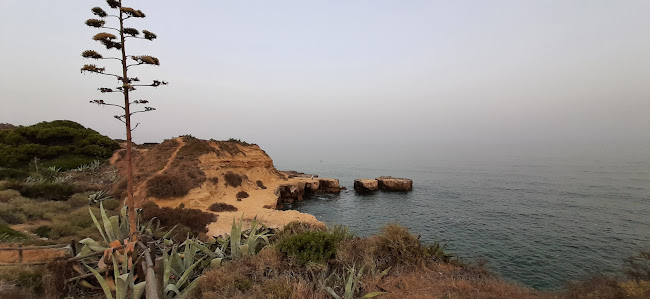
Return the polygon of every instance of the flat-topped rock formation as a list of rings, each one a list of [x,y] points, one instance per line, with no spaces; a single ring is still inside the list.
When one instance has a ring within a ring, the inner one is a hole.
[[[354,182],[354,190],[359,193],[367,193],[371,192],[376,191],[379,189],[378,181],[375,179],[355,179]]]
[[[280,172],[287,176],[289,179],[298,177],[299,178],[318,178],[318,175],[310,174],[308,174],[292,170],[285,170],[287,171],[282,171]]]
[[[378,184],[379,189],[383,191],[411,191],[413,182],[411,179],[400,178],[396,178],[389,176],[383,176],[377,178]]]

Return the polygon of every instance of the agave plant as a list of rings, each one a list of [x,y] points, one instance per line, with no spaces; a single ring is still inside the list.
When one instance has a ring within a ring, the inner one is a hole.
[[[183,298],[195,285],[199,281],[195,279],[207,268],[212,265],[217,266],[221,264],[225,256],[218,247],[215,251],[210,250],[206,245],[195,239],[188,239],[179,247],[183,247],[183,252],[178,251],[178,246],[174,245],[171,250],[171,253],[167,254],[167,250],[163,250],[163,266],[164,270],[163,277],[163,293],[166,298]]]
[[[90,194],[88,198],[89,202],[90,205],[95,204],[100,202],[104,200],[112,199],[113,197],[109,195],[109,191],[105,190],[100,190]]]
[[[268,238],[272,235],[267,227],[257,221],[256,216],[251,222],[251,229],[242,232],[243,222],[243,214],[238,224],[236,222],[234,218],[233,221],[230,235],[226,234],[225,237],[218,237],[217,241],[221,246],[221,250],[229,255],[233,260],[245,256],[250,256],[255,254],[261,250],[265,245],[269,244]]]
[[[324,288],[330,295],[336,299],[351,299],[355,298],[354,294],[360,291],[361,285],[360,279],[363,275],[364,268],[367,267],[364,265],[357,271],[354,266],[348,268],[347,278],[346,280],[345,275],[339,276],[334,272],[328,277],[326,283],[330,283],[334,285],[342,285],[344,281],[345,283],[342,296],[336,293],[336,291],[330,286],[325,286]],[[386,293],[384,292],[372,292],[366,294],[359,298],[363,299],[366,298],[372,298]],[[387,274],[390,268],[381,273],[381,277]]]

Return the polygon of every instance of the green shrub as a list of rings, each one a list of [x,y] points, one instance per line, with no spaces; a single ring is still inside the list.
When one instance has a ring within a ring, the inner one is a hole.
[[[89,198],[90,192],[84,192],[82,193],[76,193],[74,194],[66,201],[68,205],[72,208],[77,208],[87,206],[89,205]]]
[[[20,224],[26,222],[26,216],[17,207],[10,203],[0,202],[0,220],[5,223],[13,225],[14,224]]]
[[[64,170],[75,168],[82,164],[85,164],[95,159],[102,159],[109,158],[115,150],[119,149],[119,144],[93,130],[85,128],[79,124],[71,121],[54,121],[52,122],[42,122],[35,125],[25,127],[21,126],[8,130],[0,130],[0,167],[13,168],[25,168],[36,158],[42,159],[42,166],[55,166],[60,167]],[[21,174],[13,171],[14,178],[20,178]],[[0,173],[0,178],[4,174]]]
[[[29,172],[27,170],[10,168],[0,168],[0,180],[7,179],[19,179],[19,180],[27,178],[29,176]]]
[[[42,225],[33,230],[33,234],[34,233],[40,237],[44,238],[48,238],[50,237],[50,233],[52,229],[52,227],[47,225]]]
[[[102,201],[103,207],[108,210],[115,210],[120,207],[121,207],[122,204],[121,201],[114,199],[107,199]]]
[[[335,236],[326,232],[318,231],[310,231],[307,232],[291,236],[281,240],[276,244],[278,250],[286,257],[291,257],[296,259],[301,265],[305,265],[310,262],[317,263],[322,263],[330,259],[335,257],[338,241]]]
[[[30,201],[29,203],[23,204],[18,207],[26,217],[30,220],[39,220],[43,219],[50,220],[57,214],[66,213],[69,209],[69,205],[63,202],[47,201],[43,202],[35,201]]]
[[[19,191],[22,196],[30,198],[37,198],[47,200],[63,201],[66,200],[76,192],[75,186],[67,183],[52,183],[48,182],[38,183],[30,183],[15,182],[7,184],[7,188]]]

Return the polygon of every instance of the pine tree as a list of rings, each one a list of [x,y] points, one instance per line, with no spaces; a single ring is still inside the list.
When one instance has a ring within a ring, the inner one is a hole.
[[[129,71],[132,67],[144,65],[158,66],[160,63],[157,57],[146,55],[137,56],[133,55],[129,56],[126,51],[126,40],[131,39],[142,39],[151,41],[157,38],[156,34],[144,29],[141,33],[138,29],[124,26],[128,20],[134,18],[145,18],[145,14],[140,10],[123,6],[122,1],[106,0],[112,14],[99,7],[95,7],[90,10],[97,18],[89,19],[84,23],[88,26],[97,28],[103,31],[93,36],[93,40],[100,42],[108,50],[116,50],[122,53],[116,57],[106,57],[94,50],[87,50],[82,53],[83,58],[98,60],[116,60],[121,63],[122,75],[105,72],[106,68],[91,64],[84,65],[81,69],[82,73],[86,72],[108,76],[115,77],[120,85],[114,89],[109,87],[97,88],[104,95],[114,93],[123,94],[124,105],[109,102],[103,99],[92,100],[91,103],[103,106],[121,107],[123,113],[113,117],[124,123],[126,130],[127,189],[127,204],[131,238],[137,238],[136,216],[133,190],[132,137],[132,131],[138,126],[132,127],[131,116],[138,113],[154,111],[154,107],[146,106],[141,109],[131,109],[131,105],[144,105],[150,103],[146,100],[130,100],[130,95],[136,91],[136,87],[157,87],[168,83],[164,81],[154,80],[149,84],[140,84],[140,79],[136,77],[129,77]],[[111,27],[106,22],[110,20],[115,23],[119,22],[119,26]]]

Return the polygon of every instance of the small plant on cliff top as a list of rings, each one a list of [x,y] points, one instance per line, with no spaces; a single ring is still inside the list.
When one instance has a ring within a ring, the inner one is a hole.
[[[121,111],[115,118],[124,123],[126,131],[127,191],[127,205],[129,212],[128,217],[131,229],[130,233],[131,237],[137,237],[135,207],[133,196],[132,136],[132,131],[138,126],[132,127],[131,118],[134,114],[156,110],[152,107],[146,106],[140,110],[133,111],[131,105],[145,105],[150,102],[142,99],[131,100],[129,95],[137,90],[136,87],[157,87],[168,83],[164,81],[155,80],[147,84],[139,84],[140,78],[129,76],[129,71],[133,67],[144,65],[160,66],[159,58],[147,55],[127,55],[125,42],[129,39],[142,39],[151,41],[157,38],[156,34],[144,29],[141,33],[138,29],[125,26],[126,21],[132,18],[144,18],[145,14],[141,11],[122,5],[122,0],[107,0],[108,6],[112,9],[110,13],[99,7],[95,7],[90,10],[98,18],[88,19],[85,23],[88,27],[116,31],[117,35],[106,32],[97,33],[92,39],[99,42],[108,50],[114,49],[122,52],[115,57],[106,57],[94,50],[83,50],[82,57],[95,60],[118,60],[121,64],[121,73],[114,74],[107,72],[106,68],[91,64],[85,64],[81,69],[81,73],[85,72],[113,77],[119,82],[120,86],[114,88],[101,86],[98,90],[103,94],[117,93],[122,95],[124,101],[122,105],[109,102],[103,99],[96,99],[89,102],[102,106],[119,107]],[[112,27],[107,25],[106,17],[114,17],[119,22]],[[128,64],[130,59],[132,63]]]
[[[316,263],[322,263],[336,256],[337,243],[341,241],[333,235],[329,233],[321,231],[309,231],[307,232],[291,236],[279,241],[276,248],[286,257],[295,258],[300,265],[305,265],[311,262]]]

